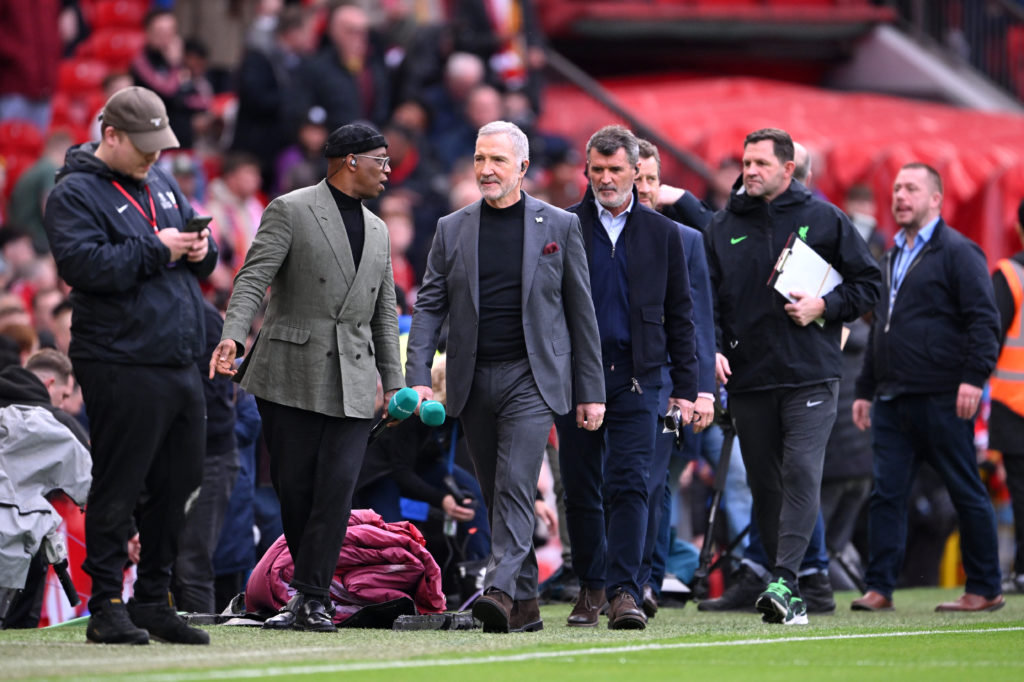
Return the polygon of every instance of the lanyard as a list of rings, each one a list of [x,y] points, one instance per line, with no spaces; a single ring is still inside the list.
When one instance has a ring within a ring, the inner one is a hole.
[[[144,187],[148,197],[150,212],[148,216],[140,204],[123,188],[119,182],[112,180],[112,183],[150,224],[155,234],[159,232],[156,219],[155,208],[151,193],[149,189],[148,185]]]

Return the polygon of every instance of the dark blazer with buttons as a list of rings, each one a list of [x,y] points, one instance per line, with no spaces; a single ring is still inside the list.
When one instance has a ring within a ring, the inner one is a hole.
[[[356,271],[344,223],[325,180],[316,186],[299,189],[275,199],[265,210],[256,237],[235,280],[233,294],[227,311],[222,339],[232,339],[242,347],[268,286],[272,292],[258,341],[236,378],[249,393],[273,402],[336,417],[373,418],[378,370],[385,391],[403,387],[398,338],[398,327],[388,233],[384,222],[364,207],[365,239],[359,267]]]
[[[577,217],[525,194],[523,254],[522,308],[524,335],[533,377],[545,402],[558,415],[571,410],[574,388],[577,403],[606,401],[597,324],[590,292],[589,271]],[[408,385],[431,385],[430,370],[442,322],[450,315],[447,349],[447,412],[458,417],[466,403],[475,371],[479,309],[479,269],[478,252],[481,205],[480,200],[439,220],[423,281],[417,296],[407,350],[406,377]]]

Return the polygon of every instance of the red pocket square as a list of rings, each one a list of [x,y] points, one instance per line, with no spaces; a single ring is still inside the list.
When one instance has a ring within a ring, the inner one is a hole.
[[[546,245],[543,250],[543,255],[548,255],[559,252],[559,247],[557,243],[551,242]]]

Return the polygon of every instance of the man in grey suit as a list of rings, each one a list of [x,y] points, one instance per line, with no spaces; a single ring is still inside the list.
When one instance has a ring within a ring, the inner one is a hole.
[[[520,187],[530,160],[526,135],[512,123],[497,120],[478,131],[474,161],[475,174],[483,199],[439,220],[410,330],[406,370],[408,383],[424,398],[431,398],[430,369],[443,320],[450,317],[447,345],[447,411],[460,418],[490,515],[493,548],[486,572],[484,594],[474,603],[473,614],[488,632],[533,631],[543,629],[537,602],[538,568],[532,545],[535,492],[545,446],[555,416],[569,412],[575,399],[577,427],[596,430],[603,420],[604,384],[597,325],[590,293],[589,274],[578,218],[525,194]]]
[[[397,318],[388,233],[384,222],[362,206],[362,200],[375,198],[383,191],[389,170],[385,138],[367,125],[349,124],[332,132],[323,152],[328,159],[328,177],[316,186],[299,189],[274,200],[265,210],[257,234],[236,279],[220,342],[211,358],[210,373],[235,374],[233,360],[244,352],[244,342],[269,284],[271,293],[263,329],[237,374],[243,388],[256,396],[270,458],[272,480],[281,503],[284,532],[294,564],[293,597],[279,614],[265,621],[264,628],[334,631],[329,590],[348,522],[352,495],[364,454],[374,410],[378,370],[385,390],[385,404],[404,383],[400,362]]]

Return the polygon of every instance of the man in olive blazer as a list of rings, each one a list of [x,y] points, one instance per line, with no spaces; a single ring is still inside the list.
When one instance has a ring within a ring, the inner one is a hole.
[[[282,522],[295,569],[290,585],[297,593],[287,606],[263,627],[332,631],[329,588],[347,526],[352,494],[363,458],[375,405],[377,372],[381,377],[386,399],[404,385],[400,362],[397,318],[388,233],[385,224],[360,203],[381,193],[389,171],[385,138],[368,126],[349,124],[331,133],[324,153],[328,158],[328,177],[317,185],[297,190],[274,200],[265,210],[256,237],[237,276],[220,343],[211,359],[211,370],[234,375],[233,359],[243,353],[251,323],[269,285],[271,293],[262,331],[235,378],[257,398],[270,457],[272,479],[282,506]]]
[[[489,632],[530,631],[543,628],[537,604],[538,568],[532,545],[535,492],[545,446],[555,415],[569,412],[575,400],[577,427],[596,430],[604,413],[604,377],[586,257],[577,217],[522,193],[520,184],[529,164],[527,138],[515,124],[500,121],[485,125],[478,134],[473,168],[484,199],[439,220],[423,282],[417,298],[407,350],[407,382],[425,398],[431,396],[430,368],[443,321],[450,317],[447,344],[447,410],[451,416],[459,416],[490,515],[492,551],[484,579],[485,593],[474,603],[473,614]]]

